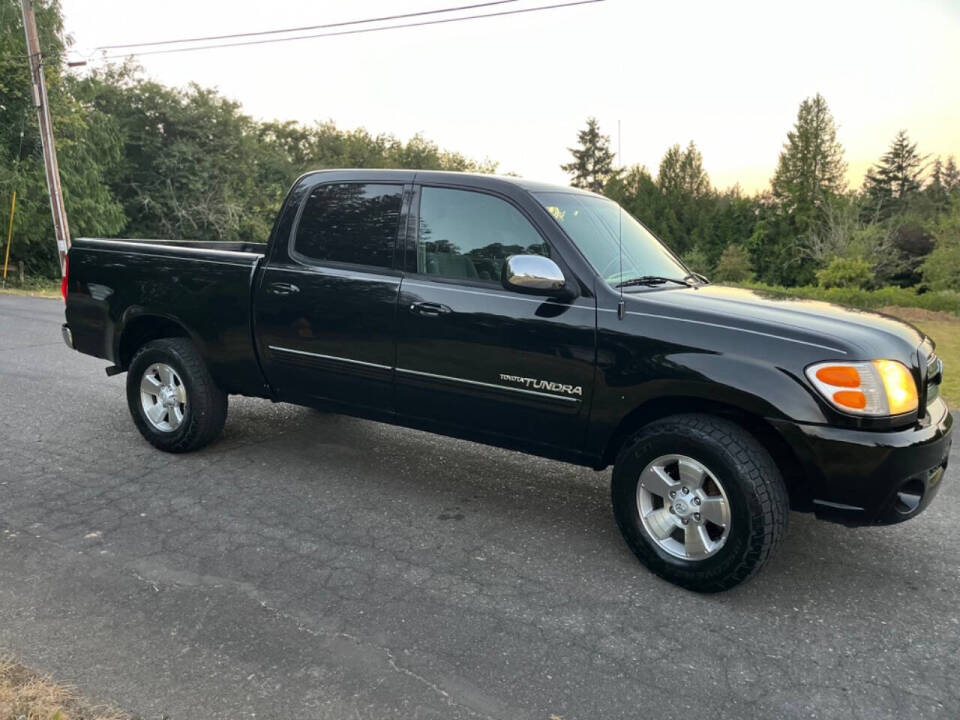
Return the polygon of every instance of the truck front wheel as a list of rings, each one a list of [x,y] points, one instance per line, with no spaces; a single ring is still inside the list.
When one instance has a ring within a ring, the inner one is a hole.
[[[160,450],[176,453],[189,452],[205,446],[217,438],[223,430],[227,412],[227,396],[214,382],[201,355],[191,341],[185,338],[165,338],[148,343],[138,350],[129,366],[126,386],[128,405],[135,424],[143,437]]]
[[[750,578],[764,565],[783,538],[787,525],[789,502],[783,479],[769,454],[752,435],[731,421],[708,415],[692,414],[667,417],[643,428],[625,443],[618,455],[613,472],[612,493],[614,513],[625,540],[640,560],[654,573],[678,585],[699,592],[724,591]]]

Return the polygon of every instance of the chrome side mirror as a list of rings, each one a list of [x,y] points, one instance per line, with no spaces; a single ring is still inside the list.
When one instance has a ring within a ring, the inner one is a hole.
[[[549,295],[562,294],[566,293],[566,280],[559,266],[552,260],[546,257],[538,255],[512,255],[507,258],[503,266],[501,280],[504,288],[530,294]]]

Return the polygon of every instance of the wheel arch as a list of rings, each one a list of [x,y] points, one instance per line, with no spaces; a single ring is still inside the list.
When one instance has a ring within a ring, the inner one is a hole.
[[[158,339],[170,337],[181,337],[189,339],[199,346],[195,337],[181,322],[174,318],[159,314],[135,313],[126,318],[118,337],[115,352],[115,362],[122,370],[127,370],[137,350],[147,343]]]
[[[812,508],[812,500],[799,459],[793,449],[770,422],[759,414],[727,402],[693,396],[666,396],[649,400],[637,407],[623,418],[608,440],[603,452],[599,466],[603,468],[613,463],[623,443],[646,425],[670,416],[685,414],[702,414],[720,417],[734,423],[752,435],[771,456],[784,479],[790,498],[791,509],[807,510]]]

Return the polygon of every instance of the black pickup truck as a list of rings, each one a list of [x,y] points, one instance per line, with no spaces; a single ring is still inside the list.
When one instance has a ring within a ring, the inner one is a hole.
[[[946,468],[953,420],[938,391],[943,369],[931,341],[916,329],[887,317],[710,284],[689,270],[640,223],[602,195],[516,179],[442,172],[339,170],[306,174],[290,189],[266,245],[77,238],[69,252],[64,337],[71,348],[109,361],[108,375],[127,371],[127,399],[134,422],[147,440],[165,452],[190,452],[216,439],[224,425],[230,393],[334,410],[603,469],[611,464],[614,515],[629,546],[652,571],[687,588],[706,592],[724,590],[750,577],[766,562],[785,533],[790,508],[852,525],[900,522],[919,514],[935,496]]]

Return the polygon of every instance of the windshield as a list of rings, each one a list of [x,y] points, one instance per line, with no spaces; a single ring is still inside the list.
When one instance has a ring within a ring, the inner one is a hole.
[[[535,197],[554,217],[604,280],[612,285],[642,277],[657,276],[681,280],[689,276],[689,272],[650,231],[613,201],[603,198],[571,193],[534,193]],[[622,273],[618,240],[622,233]]]

